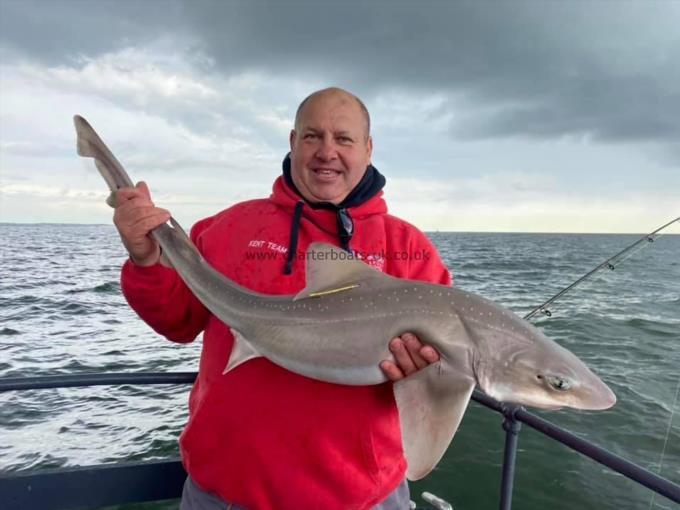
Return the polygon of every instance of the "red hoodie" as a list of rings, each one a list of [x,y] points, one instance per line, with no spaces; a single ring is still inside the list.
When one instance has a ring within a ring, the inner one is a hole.
[[[288,371],[263,358],[252,360],[223,376],[234,340],[229,327],[210,313],[189,291],[175,271],[159,264],[144,268],[127,261],[122,270],[122,289],[131,307],[157,332],[175,342],[190,342],[204,330],[199,373],[189,399],[189,420],[179,440],[184,468],[201,488],[237,505],[251,510],[286,509],[367,509],[385,499],[404,478],[406,464],[402,450],[398,418],[391,383],[360,387],[323,383]],[[244,202],[196,223],[190,235],[206,259],[218,270],[237,283],[258,292],[269,294],[297,294],[305,285],[304,257],[295,257],[291,274],[284,274],[294,209],[300,198],[279,177],[270,198]],[[382,192],[350,211],[355,224],[351,247],[366,262],[393,276],[450,285],[451,277],[433,246],[418,229],[388,213]],[[319,241],[339,245],[336,212],[304,206],[299,227],[298,253],[305,253],[310,242]]]

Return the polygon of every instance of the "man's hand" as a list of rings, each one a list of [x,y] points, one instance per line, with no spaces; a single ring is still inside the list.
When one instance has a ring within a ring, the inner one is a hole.
[[[389,346],[390,350],[394,356],[395,362],[385,360],[380,363],[381,368],[389,380],[395,382],[441,359],[435,349],[430,346],[424,346],[414,334],[410,333],[405,333],[391,340]]]
[[[160,260],[160,249],[156,242],[148,235],[151,230],[168,221],[170,214],[167,210],[155,207],[151,199],[148,187],[145,182],[140,182],[133,188],[122,188],[117,191],[115,197],[115,208],[113,221],[121,237],[123,243],[134,263],[140,266],[151,266]]]

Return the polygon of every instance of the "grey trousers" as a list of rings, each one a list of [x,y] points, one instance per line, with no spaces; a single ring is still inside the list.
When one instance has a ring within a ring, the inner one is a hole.
[[[203,490],[189,477],[187,477],[183,489],[182,497],[180,505],[180,510],[245,510],[244,508],[236,506],[221,499],[213,494]],[[407,482],[405,479],[383,502],[373,507],[373,510],[407,510],[409,507],[410,495]]]

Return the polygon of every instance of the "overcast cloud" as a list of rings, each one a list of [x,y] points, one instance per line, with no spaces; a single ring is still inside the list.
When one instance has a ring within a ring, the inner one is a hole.
[[[167,205],[186,224],[240,200],[268,194],[287,148],[287,137],[297,103],[313,90],[330,85],[344,86],[364,99],[373,117],[376,166],[388,176],[387,196],[392,210],[424,229],[551,231],[646,231],[680,213],[680,2],[358,2],[149,1],[141,2],[0,0],[0,221],[110,221],[110,213],[100,201],[106,194],[98,174],[74,157],[72,115],[80,112],[90,121],[134,177],[148,180],[159,204]]]

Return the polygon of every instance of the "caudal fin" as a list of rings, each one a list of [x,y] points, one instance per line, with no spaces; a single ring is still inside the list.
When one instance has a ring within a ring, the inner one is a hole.
[[[130,187],[134,186],[132,181],[122,166],[87,121],[79,115],[74,115],[74,121],[77,137],[77,153],[81,156],[94,158],[96,167],[106,182],[109,188],[112,193],[123,187]],[[106,202],[113,207],[111,196]]]

